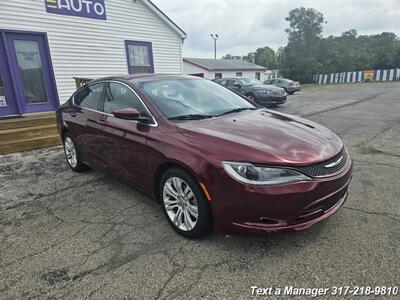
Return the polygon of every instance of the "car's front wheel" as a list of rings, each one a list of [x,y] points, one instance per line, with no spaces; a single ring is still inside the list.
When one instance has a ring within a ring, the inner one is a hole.
[[[246,96],[250,101],[255,102],[256,100],[255,96],[252,94],[247,94]]]
[[[63,142],[64,151],[67,162],[73,171],[77,172],[81,172],[86,170],[90,168],[82,162],[81,163],[79,151],[77,149],[74,141],[72,137],[67,133],[64,137]]]
[[[159,193],[163,209],[168,221],[175,231],[186,237],[193,238],[198,238],[210,232],[212,228],[212,219],[209,205],[198,183],[186,172],[178,168],[172,168],[164,173],[161,180]]]

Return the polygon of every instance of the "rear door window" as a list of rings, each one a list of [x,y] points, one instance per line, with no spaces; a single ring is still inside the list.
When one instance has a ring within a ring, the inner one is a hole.
[[[227,84],[226,85],[230,87],[234,87],[235,85],[239,84],[239,82],[235,80],[227,80]]]
[[[220,80],[216,83],[218,83],[225,86],[227,84],[227,80]]]
[[[82,88],[74,97],[74,103],[84,108],[86,108],[94,110],[99,110],[100,106],[101,95],[103,90],[104,85],[103,83],[100,83],[96,84],[88,85]]]

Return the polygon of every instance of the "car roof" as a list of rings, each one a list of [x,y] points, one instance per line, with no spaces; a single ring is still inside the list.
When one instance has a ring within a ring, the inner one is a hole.
[[[225,80],[235,80],[233,79],[237,80],[241,78],[235,77],[223,77],[225,78],[218,79],[218,81]]]
[[[111,81],[115,80],[120,81],[129,81],[132,83],[136,83],[140,82],[157,80],[176,79],[201,79],[203,78],[193,76],[185,75],[173,74],[151,73],[142,73],[138,74],[125,74],[109,76],[96,79],[90,82],[93,83],[101,81]]]

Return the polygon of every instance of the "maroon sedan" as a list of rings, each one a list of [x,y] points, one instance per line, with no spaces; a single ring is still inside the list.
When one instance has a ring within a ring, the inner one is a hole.
[[[153,75],[120,76],[104,78],[93,81],[79,89],[57,112],[58,128],[62,138],[67,162],[74,171],[82,171],[89,168],[113,174],[159,200],[168,221],[177,232],[188,237],[198,237],[214,230],[225,233],[267,233],[305,229],[331,215],[344,204],[351,175],[352,162],[341,139],[327,128],[307,120],[261,108],[238,94],[216,83],[202,79],[188,76]]]

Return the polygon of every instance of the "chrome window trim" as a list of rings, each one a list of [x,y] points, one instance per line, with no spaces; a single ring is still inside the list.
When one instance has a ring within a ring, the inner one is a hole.
[[[75,95],[79,93],[83,88],[89,86],[102,83],[109,83],[113,82],[116,83],[121,84],[129,88],[137,97],[144,107],[151,118],[151,119],[153,123],[149,124],[143,123],[140,124],[146,125],[152,127],[158,127],[158,123],[146,105],[141,98],[132,87],[125,83],[117,80],[101,80],[103,81],[99,81],[91,83],[86,84],[76,91],[72,96],[72,104],[82,109],[91,111],[99,113],[105,115],[115,117],[114,115],[100,111],[93,109],[87,108],[76,104],[74,100],[75,99]],[[139,121],[131,120],[127,120],[135,123],[139,123]]]

